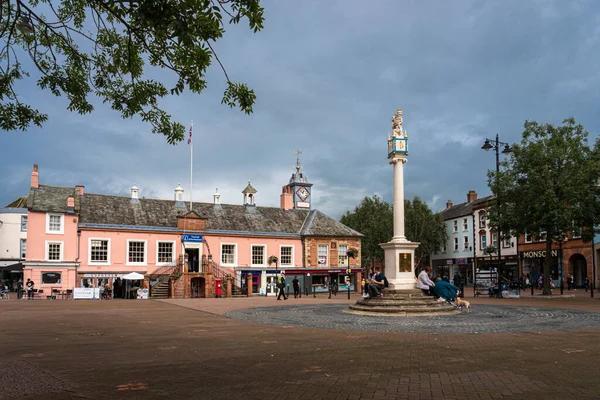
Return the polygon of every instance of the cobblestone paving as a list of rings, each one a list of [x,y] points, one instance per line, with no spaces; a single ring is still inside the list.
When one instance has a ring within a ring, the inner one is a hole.
[[[229,318],[257,323],[281,326],[300,326],[333,329],[387,332],[467,333],[537,332],[600,327],[600,313],[577,310],[534,307],[487,305],[477,305],[471,313],[464,313],[459,315],[406,317],[407,316],[373,316],[347,313],[348,306],[322,304],[279,307],[262,307],[230,311],[225,314]]]

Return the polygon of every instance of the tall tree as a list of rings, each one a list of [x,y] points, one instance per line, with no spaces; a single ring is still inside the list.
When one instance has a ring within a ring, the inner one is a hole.
[[[37,79],[37,86],[57,96],[65,96],[68,100],[67,110],[85,114],[94,110],[90,96],[95,95],[121,114],[122,118],[130,118],[136,115],[152,125],[152,132],[165,135],[168,142],[173,144],[184,139],[185,126],[171,120],[171,116],[159,106],[159,100],[169,95],[180,95],[185,89],[198,94],[207,86],[204,73],[215,59],[223,72],[227,86],[221,102],[232,107],[236,106],[250,114],[256,97],[246,84],[231,81],[215,50],[215,45],[225,32],[225,23],[234,24],[247,19],[250,29],[256,32],[263,28],[263,10],[259,0],[161,0],[136,1],[102,0],[93,1],[77,0],[5,0],[0,3],[0,37],[3,43],[0,48],[0,128],[4,130],[26,129],[33,124],[41,126],[48,116],[23,101],[18,93],[24,86],[17,82],[32,75]],[[169,74],[157,81],[145,78],[149,64],[151,68],[169,71],[176,82],[170,87],[164,82],[170,80]]]
[[[489,214],[492,226],[512,235],[534,234],[539,238],[545,234],[546,251],[543,294],[547,295],[551,294],[550,281],[551,251],[553,242],[564,240],[569,231],[582,228],[582,237],[584,241],[592,240],[594,233],[594,215],[600,213],[600,202],[598,196],[598,181],[600,170],[600,148],[598,140],[592,149],[588,143],[588,132],[572,118],[564,120],[562,125],[540,124],[534,121],[525,121],[521,144],[513,146],[513,153],[502,162],[502,169],[496,181],[495,172],[489,172],[489,186],[500,201],[500,206],[494,204]],[[497,217],[499,210],[500,222]]]
[[[431,209],[418,197],[414,197],[412,203],[406,199],[405,204],[405,234],[408,240],[421,243],[415,251],[416,264],[419,265],[423,261],[429,263],[431,254],[441,248],[447,239],[447,232],[443,217],[441,213],[433,213]]]
[[[340,222],[356,230],[364,235],[361,246],[361,258],[366,265],[372,265],[377,261],[384,261],[384,250],[378,245],[390,240],[393,234],[393,213],[391,205],[376,195],[372,197],[365,197],[355,208],[352,212],[348,211],[341,217]]]
[[[360,202],[352,212],[348,211],[342,216],[340,222],[362,233],[365,237],[362,242],[362,258],[366,264],[371,265],[376,261],[384,261],[384,250],[378,245],[390,241],[393,235],[393,206],[377,196],[371,198],[367,197]],[[428,260],[430,254],[435,250],[441,247],[447,238],[447,234],[441,213],[434,214],[429,208],[419,197],[415,197],[413,201],[405,200],[405,234],[408,240],[421,243],[415,252],[416,261],[417,265],[423,260]]]

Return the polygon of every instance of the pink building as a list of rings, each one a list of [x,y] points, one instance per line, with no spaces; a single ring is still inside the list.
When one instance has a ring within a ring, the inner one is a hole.
[[[83,186],[63,187],[40,185],[38,169],[34,165],[28,207],[29,222],[27,256],[24,265],[24,278],[34,280],[36,289],[42,289],[44,294],[81,287],[109,286],[117,297],[125,297],[127,288],[150,286],[154,297],[206,297],[214,295],[214,280],[231,277],[237,290],[241,290],[247,275],[252,274],[252,293],[273,295],[275,278],[284,269],[290,282],[296,276],[307,289],[323,290],[325,279],[342,281],[348,264],[346,252],[351,247],[359,249],[362,235],[310,207],[311,185],[298,167],[287,185],[283,187],[279,207],[260,207],[255,204],[257,191],[249,183],[243,191],[244,203],[240,205],[221,204],[219,194],[215,193],[213,203],[193,203],[192,210],[183,200],[184,191],[180,186],[176,188],[173,201],[140,198],[138,189],[134,184],[129,197],[85,193]],[[132,271],[145,275],[145,282],[125,284],[120,278]],[[356,289],[355,281],[361,277],[360,256],[349,265],[353,268],[351,288]],[[278,257],[277,265],[267,263],[270,256]]]

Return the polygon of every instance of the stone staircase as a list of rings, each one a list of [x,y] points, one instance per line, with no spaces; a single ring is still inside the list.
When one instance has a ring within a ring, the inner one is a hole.
[[[169,288],[170,284],[168,277],[167,279],[163,279],[158,282],[152,287],[150,297],[153,299],[167,299],[169,298],[170,286]]]
[[[460,312],[451,305],[446,302],[439,302],[434,298],[423,294],[421,290],[416,289],[410,290],[384,289],[383,292],[384,298],[377,298],[358,300],[355,304],[350,306],[351,312],[366,313],[384,315],[394,315],[417,316],[459,314]]]

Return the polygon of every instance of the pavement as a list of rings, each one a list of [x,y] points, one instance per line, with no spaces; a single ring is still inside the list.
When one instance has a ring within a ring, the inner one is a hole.
[[[182,399],[568,399],[598,399],[600,390],[596,367],[600,356],[600,328],[593,327],[600,311],[600,300],[582,296],[548,300],[537,297],[516,299],[467,298],[473,303],[473,315],[500,310],[508,315],[540,314],[535,309],[552,311],[536,322],[547,325],[544,331],[461,333],[367,330],[307,326],[301,322],[312,312],[293,313],[298,309],[327,314],[350,303],[343,295],[330,299],[320,296],[282,301],[262,297],[223,299],[73,301],[69,300],[0,301],[1,399],[161,399],[167,397]],[[291,320],[297,325],[272,325],[258,322],[265,309],[273,315],[287,312],[298,316]],[[247,320],[227,318],[236,313],[257,317]]]

